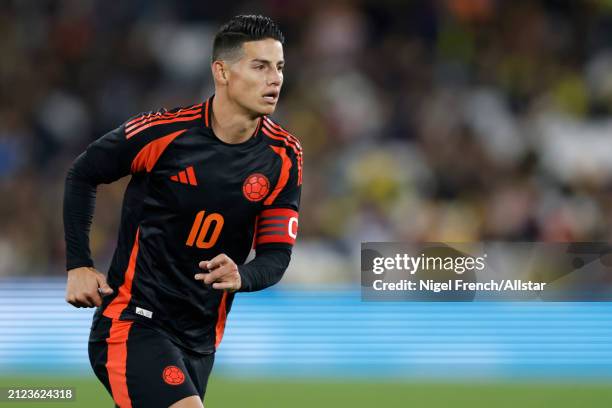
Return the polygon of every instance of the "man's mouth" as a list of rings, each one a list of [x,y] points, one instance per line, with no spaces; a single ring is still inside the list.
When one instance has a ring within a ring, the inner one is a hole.
[[[266,102],[274,103],[278,99],[279,93],[278,91],[269,91],[271,92],[266,92],[263,96],[264,100],[268,101]]]

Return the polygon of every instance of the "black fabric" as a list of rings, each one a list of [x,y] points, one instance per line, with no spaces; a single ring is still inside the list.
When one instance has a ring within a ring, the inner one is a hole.
[[[184,398],[194,395],[204,398],[209,377],[213,367],[215,354],[203,355],[195,354],[176,345],[163,335],[149,327],[136,322],[132,322],[126,344],[126,368],[125,375],[129,397],[133,408],[147,407],[145,408],[167,407]],[[113,398],[108,372],[114,368],[107,366],[109,345],[106,340],[89,341],[89,350],[90,362],[95,374]],[[173,383],[165,380],[167,370],[177,371],[174,367],[180,370],[182,381]],[[97,331],[110,333],[110,328],[113,323],[111,319],[103,317]]]
[[[93,266],[94,264],[91,258],[89,243],[89,233],[95,207],[96,191],[96,186],[86,175],[87,173],[84,168],[88,165],[83,153],[75,161],[66,178],[65,186],[63,214],[66,245],[66,266],[67,270],[83,266]]]
[[[291,250],[286,248],[258,248],[256,257],[249,263],[239,266],[239,273],[241,277],[241,288],[238,292],[249,292],[261,290],[278,283],[281,279],[290,262],[291,254]]]

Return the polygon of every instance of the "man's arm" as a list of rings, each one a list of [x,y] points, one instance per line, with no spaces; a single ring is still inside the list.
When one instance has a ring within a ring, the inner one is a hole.
[[[244,292],[249,292],[261,290],[271,286],[279,282],[283,276],[289,264],[291,257],[291,249],[287,248],[270,248],[266,249],[258,249],[256,256],[252,261],[246,264],[239,266],[239,273],[241,278],[242,284],[239,291]]]
[[[87,307],[100,306],[102,300],[100,295],[109,295],[114,292],[107,284],[105,276],[94,268],[94,264],[91,256],[89,242],[89,234],[95,207],[97,185],[121,177],[123,172],[117,168],[120,164],[118,158],[112,160],[110,156],[114,146],[119,144],[123,133],[123,128],[121,127],[111,132],[89,146],[87,150],[77,157],[68,172],[65,183],[63,211],[65,239],[66,245],[66,267],[68,271],[68,276],[66,292],[66,301],[76,307]]]
[[[226,254],[221,254],[209,261],[203,261],[199,263],[199,267],[209,273],[200,273],[195,275],[195,280],[200,280],[209,285],[212,284],[213,289],[247,292],[262,290],[279,282],[288,266],[291,255],[291,250],[287,248],[270,248],[257,251],[257,256],[250,263],[238,266]]]
[[[109,294],[113,291],[106,283],[104,276],[94,269],[89,247],[89,232],[94,211],[97,185],[104,183],[110,183],[130,174],[152,172],[158,160],[170,143],[189,128],[198,124],[201,118],[202,103],[185,108],[177,108],[169,111],[164,109],[137,115],[89,145],[85,152],[76,159],[68,173],[66,180],[64,203],[64,221],[68,276],[66,300],[77,307],[83,306],[90,307],[102,303],[98,293]]]
[[[86,154],[82,153],[74,162],[67,175],[65,182],[63,214],[66,246],[67,271],[79,267],[93,267],[89,245],[89,233],[94,212],[96,196],[96,184],[89,175]]]

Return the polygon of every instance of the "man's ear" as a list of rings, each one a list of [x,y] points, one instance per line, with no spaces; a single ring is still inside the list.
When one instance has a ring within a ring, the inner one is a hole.
[[[213,62],[211,67],[214,79],[216,83],[223,85],[227,85],[228,65],[224,61],[218,60]]]

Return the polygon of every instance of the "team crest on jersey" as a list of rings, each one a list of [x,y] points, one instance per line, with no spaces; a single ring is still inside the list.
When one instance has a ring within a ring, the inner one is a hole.
[[[247,177],[243,184],[243,194],[249,201],[256,202],[261,200],[269,193],[270,189],[270,183],[267,177],[260,173],[254,173]]]
[[[163,371],[162,376],[165,382],[170,385],[179,385],[183,383],[185,379],[185,376],[182,370],[178,367],[172,365],[166,367]]]

